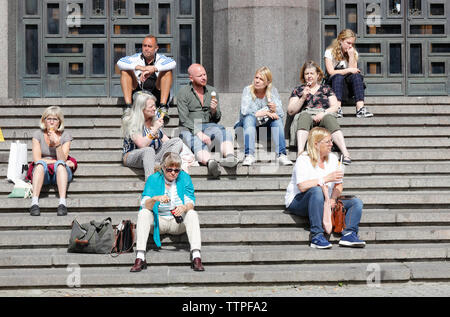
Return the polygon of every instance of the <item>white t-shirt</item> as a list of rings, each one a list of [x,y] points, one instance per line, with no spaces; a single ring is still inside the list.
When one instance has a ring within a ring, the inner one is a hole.
[[[287,188],[285,198],[285,204],[288,208],[297,194],[301,193],[297,185],[305,181],[313,179],[317,179],[325,176],[337,170],[339,163],[339,161],[336,155],[331,152],[328,157],[328,162],[325,162],[324,169],[320,168],[317,163],[315,169],[312,165],[309,157],[305,151],[297,158],[293,171],[290,182]],[[331,197],[332,192],[336,182],[330,182],[325,185],[327,185],[329,190],[329,197]]]
[[[327,49],[325,52],[324,57],[330,59],[334,68],[339,65],[340,67],[344,69],[348,68],[348,64],[347,60],[338,61],[334,59],[333,55],[332,54],[332,49]],[[356,54],[356,57],[358,57],[358,54],[355,50]]]

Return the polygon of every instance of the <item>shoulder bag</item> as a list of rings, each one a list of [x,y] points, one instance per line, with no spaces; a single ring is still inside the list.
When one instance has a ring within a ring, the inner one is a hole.
[[[69,242],[68,253],[91,253],[106,254],[110,253],[114,242],[114,234],[111,222],[111,218],[107,218],[100,222],[94,221],[80,225],[76,219],[72,223],[72,228]]]

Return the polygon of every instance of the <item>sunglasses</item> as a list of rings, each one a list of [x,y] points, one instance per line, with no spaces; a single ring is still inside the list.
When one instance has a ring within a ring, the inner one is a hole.
[[[174,168],[166,168],[166,171],[170,173],[172,172],[179,173],[181,170],[177,168],[173,169]]]

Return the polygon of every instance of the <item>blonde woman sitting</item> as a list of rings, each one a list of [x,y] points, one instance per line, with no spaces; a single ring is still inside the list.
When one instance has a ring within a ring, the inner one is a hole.
[[[122,133],[124,137],[123,150],[123,165],[134,168],[144,168],[145,180],[154,172],[155,164],[161,162],[163,155],[168,152],[180,153],[183,148],[183,142],[179,137],[169,139],[162,129],[164,125],[163,118],[158,118],[156,114],[156,97],[152,95],[144,93],[139,93],[132,107],[127,109],[122,119]]]
[[[255,161],[255,155],[256,129],[260,127],[265,127],[270,128],[272,139],[275,144],[275,150],[277,158],[277,162],[281,165],[290,165],[294,164],[287,158],[283,121],[284,112],[282,107],[282,103],[277,90],[272,84],[272,74],[269,68],[264,66],[257,70],[254,76],[252,84],[244,88],[241,99],[240,120],[235,126],[235,130],[239,126],[243,127],[244,138],[245,156],[243,163],[244,166],[252,165]]]

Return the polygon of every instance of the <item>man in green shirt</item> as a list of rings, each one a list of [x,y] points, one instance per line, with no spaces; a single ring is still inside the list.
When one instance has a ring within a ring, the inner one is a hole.
[[[222,125],[218,124],[221,118],[221,113],[219,105],[219,99],[214,87],[207,85],[207,75],[203,66],[199,64],[192,64],[188,70],[190,83],[180,89],[177,96],[177,105],[179,117],[180,135],[182,139],[191,149],[200,163],[207,166],[209,174],[216,178],[220,175],[219,163],[215,160],[211,156],[210,150],[213,146],[220,151],[225,158],[220,163],[223,167],[235,167],[239,161],[234,154],[233,134],[227,131]]]

